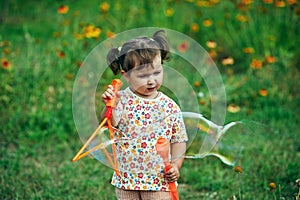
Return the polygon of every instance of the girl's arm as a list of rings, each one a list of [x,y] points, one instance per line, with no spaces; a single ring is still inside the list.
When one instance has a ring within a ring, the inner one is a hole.
[[[180,142],[182,143],[172,143],[171,146],[171,157],[172,161],[171,162],[172,168],[167,172],[166,172],[165,176],[168,182],[173,182],[177,181],[180,176],[180,169],[182,165],[184,160],[183,155],[185,154],[186,148],[186,143],[184,142]]]

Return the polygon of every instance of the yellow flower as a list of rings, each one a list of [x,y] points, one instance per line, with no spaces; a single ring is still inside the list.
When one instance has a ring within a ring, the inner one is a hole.
[[[213,21],[209,19],[207,19],[203,21],[203,25],[206,27],[210,27],[213,23]]]
[[[269,187],[270,191],[276,190],[276,183],[272,182],[269,184]]]
[[[195,87],[199,87],[201,85],[200,81],[195,81],[194,84]]]
[[[174,12],[173,8],[169,8],[165,11],[165,15],[168,17],[172,16],[174,13]]]
[[[254,48],[251,47],[247,47],[243,49],[243,52],[247,54],[251,54],[254,53]]]
[[[85,27],[84,28],[83,33],[84,31],[84,36],[87,38],[98,38],[101,32],[101,29],[96,27],[93,25],[89,25]]]
[[[100,4],[99,9],[101,12],[107,12],[109,10],[110,6],[107,2],[104,2]]]
[[[69,9],[70,8],[66,5],[62,5],[58,8],[57,12],[60,14],[64,14],[68,13]]]
[[[226,57],[228,58],[224,58],[222,61],[222,65],[226,66],[227,65],[233,65],[234,63],[234,59],[231,57]]]
[[[240,111],[240,107],[234,104],[229,104],[227,108],[227,111],[232,113],[236,113]]]
[[[194,32],[198,32],[199,30],[199,25],[196,23],[192,23],[190,29],[191,27],[191,31]]]
[[[285,7],[285,2],[281,0],[276,0],[275,5],[277,7]]]
[[[240,14],[239,13],[236,17],[237,20],[244,23],[245,22],[249,21],[248,20],[246,16]]]
[[[197,6],[200,7],[210,7],[210,2],[203,0],[198,0],[196,3]]]
[[[212,49],[217,47],[217,43],[214,41],[210,40],[206,42],[207,47]]]

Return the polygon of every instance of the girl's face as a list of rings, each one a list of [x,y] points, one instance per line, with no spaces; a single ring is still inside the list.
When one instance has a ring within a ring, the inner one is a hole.
[[[139,96],[144,98],[151,99],[155,98],[158,94],[158,91],[157,91],[160,87],[162,83],[163,79],[163,70],[161,62],[161,57],[162,56],[158,55],[154,58],[152,65],[144,66],[138,66],[134,68],[129,72],[126,72],[128,73],[122,72],[122,73],[124,77],[129,84],[132,91]]]

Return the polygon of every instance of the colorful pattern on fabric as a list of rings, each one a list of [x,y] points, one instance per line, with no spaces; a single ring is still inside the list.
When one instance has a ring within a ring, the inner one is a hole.
[[[120,176],[113,175],[112,182],[113,185],[119,188],[130,190],[157,190],[168,191],[168,185],[164,178],[163,172],[164,166],[162,160],[155,150],[155,145],[159,137],[167,138],[171,143],[180,142],[185,142],[188,140],[179,106],[171,99],[162,93],[155,99],[145,99],[140,97],[135,94],[128,88],[120,92],[120,101],[116,109],[118,124],[118,128],[132,140],[116,144],[116,151],[118,158],[118,165],[120,172]]]

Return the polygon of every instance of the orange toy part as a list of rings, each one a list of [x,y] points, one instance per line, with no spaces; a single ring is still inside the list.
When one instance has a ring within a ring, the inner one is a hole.
[[[165,166],[164,171],[167,172],[172,168],[170,167],[172,167],[169,161],[169,152],[170,144],[168,140],[164,138],[159,138],[156,144],[156,150],[159,156],[160,155],[162,158]],[[170,181],[169,186],[171,197],[172,200],[179,200],[179,198],[175,182],[171,182]]]
[[[117,96],[115,96],[115,97],[107,101],[106,106],[107,112],[106,110],[105,117],[97,128],[89,138],[87,141],[81,148],[72,160],[74,162],[88,155],[92,152],[99,149],[101,146],[101,144],[83,153],[83,152],[89,144],[95,137],[103,126],[107,124],[110,133],[110,137],[111,141],[114,138],[112,125],[110,120],[112,115],[112,109],[116,107],[117,101]],[[113,157],[112,159],[108,153],[107,153],[106,149],[103,149],[104,152],[110,163],[114,169],[117,175],[119,175],[119,173],[117,169],[118,164],[117,161],[115,149],[115,144],[112,144]],[[122,85],[122,81],[118,79],[114,79],[111,84],[112,84],[115,93],[117,93],[120,89]]]

